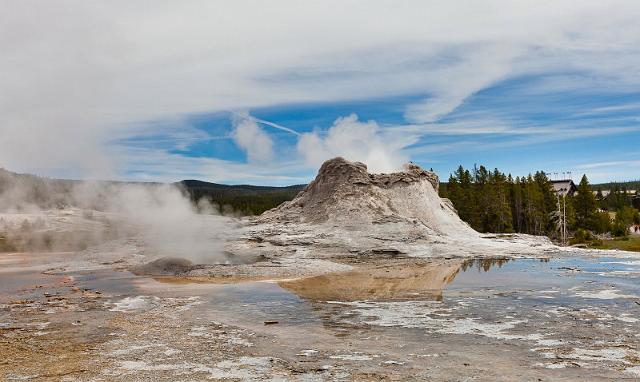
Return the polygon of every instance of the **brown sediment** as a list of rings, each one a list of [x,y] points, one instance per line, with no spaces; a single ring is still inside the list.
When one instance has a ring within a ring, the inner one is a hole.
[[[100,361],[89,351],[102,341],[103,334],[97,329],[101,321],[89,318],[92,310],[99,305],[99,293],[88,293],[77,288],[73,277],[62,275],[50,275],[42,273],[40,263],[48,258],[39,253],[14,253],[3,255],[6,267],[0,275],[1,279],[9,281],[0,288],[0,315],[0,320],[4,322],[4,326],[0,326],[0,380],[25,379],[43,381],[59,381],[65,378],[86,380],[95,374]]]
[[[45,292],[43,297],[39,297],[33,300],[15,300],[6,305],[3,313],[9,313],[5,317],[14,322],[11,326],[0,328],[0,380],[25,379],[43,381],[59,381],[65,377],[84,380],[96,375],[100,368],[100,360],[90,351],[104,341],[106,336],[99,329],[100,321],[86,315],[97,306],[96,301],[99,296],[90,295],[74,289],[72,285],[66,285],[64,292],[57,288],[55,293],[62,293],[54,296]],[[48,309],[56,309],[55,314],[48,314]],[[54,288],[46,285],[43,289]]]
[[[0,379],[4,380],[26,378],[42,381],[59,381],[62,377],[74,375],[75,377],[84,379],[94,374],[90,371],[95,369],[95,358],[87,351],[98,343],[97,342],[82,340],[78,338],[74,338],[68,330],[38,336],[34,331],[17,328],[12,330],[6,329],[0,329]]]

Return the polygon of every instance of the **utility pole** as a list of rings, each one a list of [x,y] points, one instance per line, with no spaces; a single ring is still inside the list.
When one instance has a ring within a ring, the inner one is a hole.
[[[557,207],[559,223],[562,224],[561,218],[561,214],[560,199],[559,193],[556,193],[557,205]],[[557,228],[559,228],[561,239],[563,234],[562,226],[561,226]]]
[[[559,222],[558,220],[559,226],[560,236],[562,244],[564,245],[565,241],[564,217],[563,211],[563,207],[560,200],[560,194],[563,190],[558,190],[557,194],[556,192],[557,202],[558,216]]]
[[[567,231],[566,223],[567,225],[566,216],[566,195],[563,195],[563,215],[562,213],[563,219],[563,245],[566,245]]]

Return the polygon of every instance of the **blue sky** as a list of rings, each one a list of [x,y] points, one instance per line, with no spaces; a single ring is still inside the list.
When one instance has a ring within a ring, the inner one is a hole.
[[[545,76],[526,76],[497,83],[472,95],[447,116],[425,126],[417,141],[405,148],[411,160],[425,168],[433,168],[444,180],[459,164],[469,169],[476,164],[498,169],[516,176],[542,170],[554,177],[560,177],[562,172],[572,172],[572,177],[578,179],[584,172],[595,182],[631,180],[640,178],[640,92],[609,92],[605,90],[531,91],[543,80]],[[288,104],[251,110],[249,118],[271,122],[291,129],[301,134],[316,132],[322,137],[338,118],[355,113],[361,121],[374,120],[381,128],[390,131],[401,130],[409,126],[404,117],[405,105],[424,98],[424,93],[403,96],[331,103]],[[234,113],[226,112],[197,114],[189,117],[189,124],[213,139],[196,140],[190,144],[176,149],[171,137],[153,136],[144,138],[136,137],[119,142],[124,145],[163,148],[176,155],[197,158],[215,158],[244,163],[247,154],[233,141]],[[271,127],[263,123],[256,123],[269,134],[283,158],[296,156],[297,135]],[[308,181],[313,175],[313,167],[292,173],[292,180]],[[287,179],[270,182],[267,178],[263,184],[287,184]]]
[[[409,0],[400,4],[389,0],[306,3],[284,0],[276,5],[245,0],[172,2],[117,1],[98,3],[70,0],[71,8],[29,1],[7,2],[0,14],[0,36],[19,36],[0,40],[0,72],[0,166],[12,170],[56,177],[170,181],[193,178],[217,182],[281,185],[309,182],[323,161],[338,155],[365,162],[373,172],[396,171],[408,160],[433,169],[444,179],[460,164],[466,167],[481,164],[519,176],[542,169],[550,173],[571,171],[575,179],[585,172],[593,182],[640,179],[640,17],[640,4],[633,0],[538,1],[497,0],[448,2]]]

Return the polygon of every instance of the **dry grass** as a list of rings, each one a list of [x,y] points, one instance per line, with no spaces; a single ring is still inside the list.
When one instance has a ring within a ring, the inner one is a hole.
[[[640,252],[640,236],[633,235],[625,238],[617,238],[610,240],[605,240],[598,244],[595,248],[602,249],[615,249],[629,251],[633,251]]]

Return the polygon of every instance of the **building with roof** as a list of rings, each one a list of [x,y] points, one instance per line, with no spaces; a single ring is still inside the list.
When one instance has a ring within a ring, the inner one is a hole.
[[[577,187],[571,179],[565,179],[563,180],[552,180],[551,182],[555,193],[560,196],[573,196],[577,190]]]

